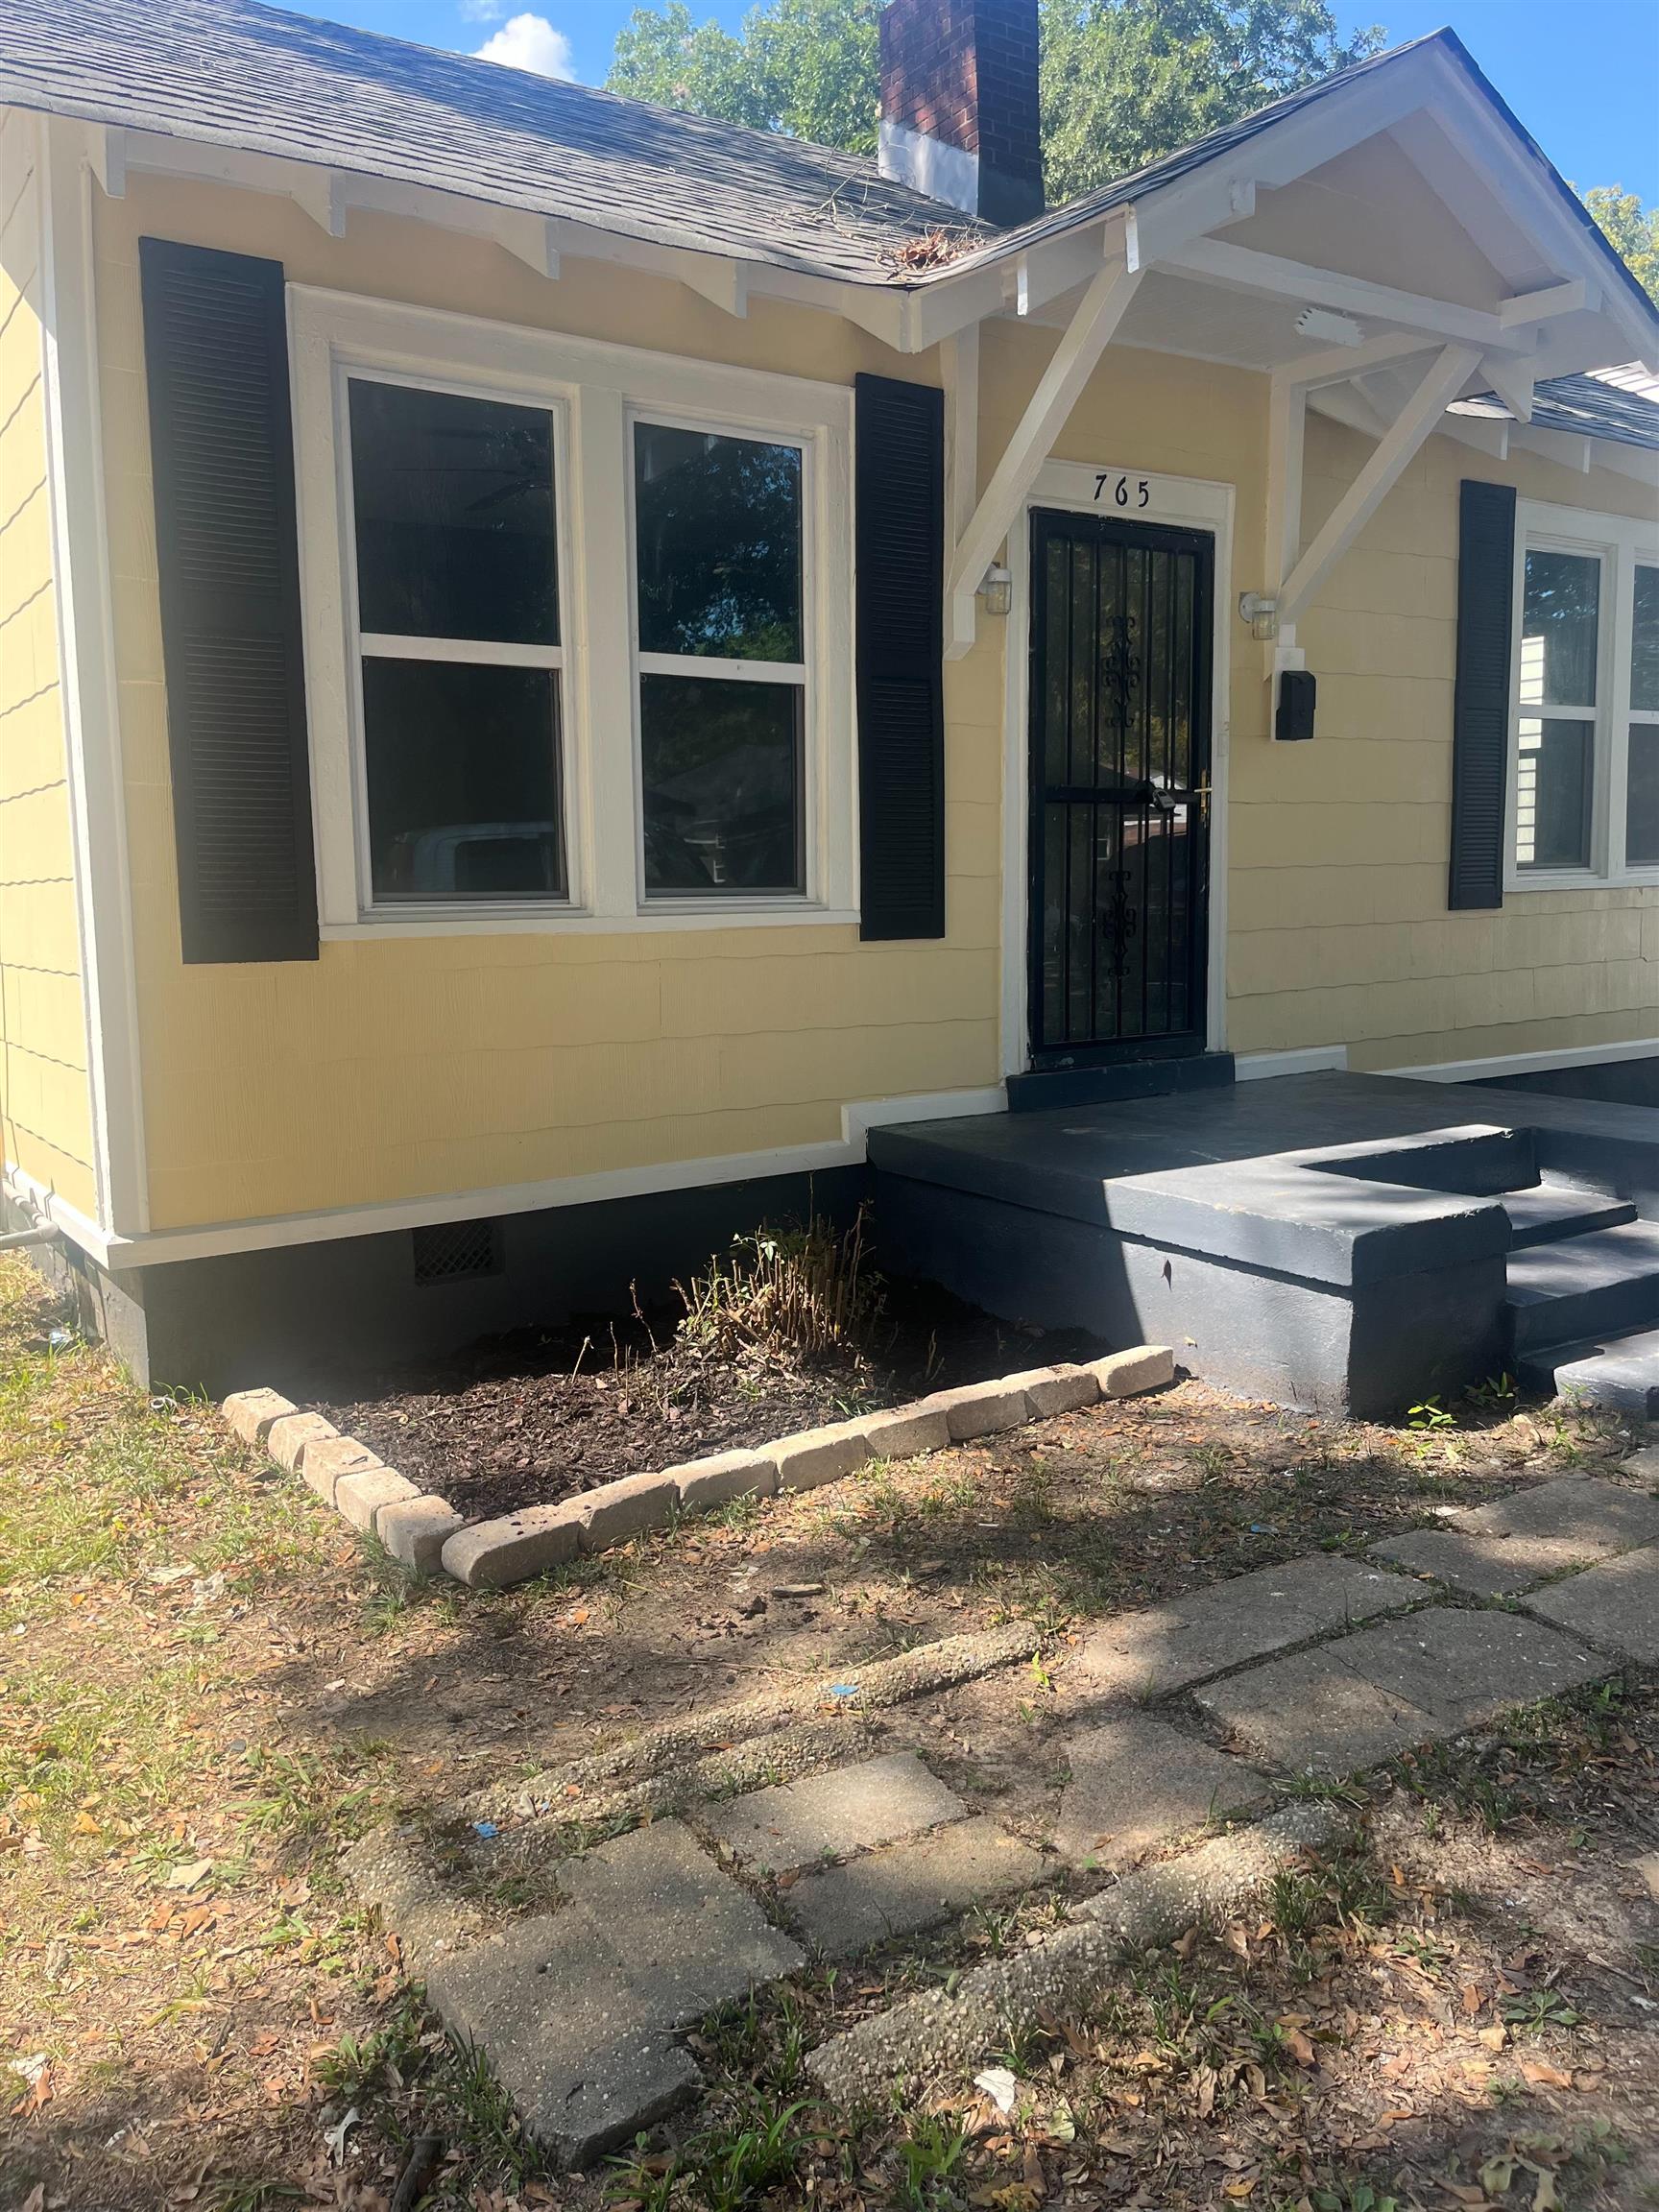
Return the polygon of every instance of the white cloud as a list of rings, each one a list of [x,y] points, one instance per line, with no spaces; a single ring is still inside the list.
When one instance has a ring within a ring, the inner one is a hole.
[[[569,80],[574,78],[571,44],[567,35],[554,28],[545,17],[529,12],[511,16],[477,51],[475,57],[551,78]]]
[[[504,0],[459,0],[459,12],[463,21],[476,23],[491,23],[499,22],[505,12]]]

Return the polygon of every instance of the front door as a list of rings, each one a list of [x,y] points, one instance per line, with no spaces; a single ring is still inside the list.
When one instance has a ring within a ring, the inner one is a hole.
[[[1205,1043],[1213,541],[1209,534],[1046,509],[1033,512],[1030,696],[1030,824],[1029,1011],[1031,1065],[1040,1070],[1201,1051]]]

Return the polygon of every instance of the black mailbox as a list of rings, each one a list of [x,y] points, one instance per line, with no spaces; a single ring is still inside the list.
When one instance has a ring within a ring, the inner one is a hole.
[[[1316,680],[1312,673],[1305,670],[1286,670],[1281,675],[1274,735],[1278,741],[1296,741],[1312,739],[1314,733]]]

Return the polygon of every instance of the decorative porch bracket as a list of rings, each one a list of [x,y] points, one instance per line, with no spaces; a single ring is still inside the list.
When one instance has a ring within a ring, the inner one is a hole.
[[[1457,397],[1481,359],[1478,347],[1455,342],[1442,349],[1311,543],[1295,563],[1277,596],[1281,636],[1291,627],[1334,565],[1348,549],[1434,429],[1449,403]]]
[[[946,658],[958,659],[974,643],[975,592],[1012,526],[1020,508],[1142,281],[1142,272],[1129,270],[1126,259],[1115,259],[1093,278],[956,544],[947,588]]]

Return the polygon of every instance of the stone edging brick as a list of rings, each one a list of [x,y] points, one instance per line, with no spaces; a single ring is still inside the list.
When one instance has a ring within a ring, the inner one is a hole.
[[[279,1466],[300,1476],[309,1488],[359,1531],[373,1534],[392,1556],[413,1572],[431,1575],[439,1570],[444,1545],[465,1527],[464,1517],[443,1497],[427,1493],[383,1463],[369,1447],[339,1432],[320,1412],[299,1407],[273,1388],[258,1388],[231,1394],[220,1408],[231,1430],[248,1445],[264,1449]]]
[[[1044,1367],[932,1394],[908,1404],[785,1436],[763,1448],[733,1451],[657,1472],[626,1477],[556,1503],[469,1524],[443,1497],[424,1493],[319,1414],[266,1387],[227,1397],[221,1409],[233,1432],[295,1474],[358,1530],[373,1534],[399,1563],[421,1575],[443,1569],[470,1589],[498,1589],[743,1497],[805,1491],[854,1474],[875,1458],[910,1458],[1094,1404],[1164,1386],[1174,1379],[1174,1357],[1167,1347],[1140,1346],[1085,1364]]]
[[[502,1588],[696,1513],[743,1498],[812,1489],[855,1473],[875,1458],[910,1458],[1096,1403],[1159,1387],[1173,1380],[1174,1360],[1169,1348],[1142,1346],[1082,1365],[1046,1367],[934,1394],[902,1406],[784,1436],[767,1447],[725,1453],[657,1472],[627,1477],[552,1505],[535,1506],[459,1528],[442,1546],[443,1568],[470,1588]]]

